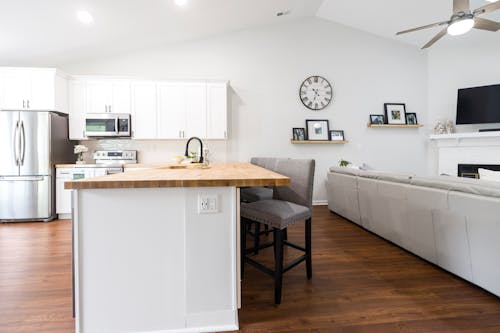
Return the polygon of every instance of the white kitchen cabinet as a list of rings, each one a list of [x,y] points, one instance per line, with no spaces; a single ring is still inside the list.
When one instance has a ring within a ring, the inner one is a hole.
[[[182,83],[176,82],[170,83],[162,83],[158,84],[158,139],[180,139],[185,137],[184,133],[185,129],[186,119],[185,108],[186,110],[184,87]]]
[[[132,97],[131,99],[132,103],[132,128],[133,130],[132,139],[156,139],[158,134],[157,121],[158,114],[157,99],[157,87],[155,82],[143,81],[145,82],[133,82],[131,87]]]
[[[158,86],[158,139],[180,139],[196,136],[202,138],[207,138],[207,128],[206,124],[207,116],[207,98],[206,83],[194,82],[172,82],[168,83],[160,83]]]
[[[70,103],[69,108],[69,136],[71,140],[82,140],[86,139],[85,130],[85,123],[86,105],[87,101],[86,92],[87,86],[85,80],[71,80],[69,83],[69,99]]]
[[[66,77],[58,72],[54,69],[46,68],[0,68],[0,75],[2,84],[0,86],[0,109],[40,110],[54,110],[67,113],[68,103],[68,85]]]
[[[227,89],[228,90],[227,82],[209,82],[207,85],[207,138],[212,139],[227,139],[227,121],[228,99]]]
[[[185,115],[184,138],[194,137],[205,138],[207,137],[207,96],[207,88],[206,83],[184,83]]]
[[[89,80],[87,83],[87,113],[131,113],[131,99],[130,82],[126,80],[121,81],[115,80]]]

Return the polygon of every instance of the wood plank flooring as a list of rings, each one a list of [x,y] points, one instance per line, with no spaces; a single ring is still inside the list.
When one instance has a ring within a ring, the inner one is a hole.
[[[420,259],[329,212],[326,207],[315,207],[313,221],[313,280],[307,282],[304,263],[284,274],[283,305],[274,306],[272,278],[247,265],[243,285],[243,307],[240,311],[240,332],[250,333],[271,332],[340,332],[344,333],[437,332],[449,333],[454,332],[500,332],[500,299]],[[47,223],[0,224],[0,333],[74,333],[71,315],[71,226],[69,220]],[[289,229],[289,239],[298,242],[303,240],[303,223]],[[259,259],[270,264],[272,249],[259,254]],[[285,254],[290,258],[299,253],[288,249]]]

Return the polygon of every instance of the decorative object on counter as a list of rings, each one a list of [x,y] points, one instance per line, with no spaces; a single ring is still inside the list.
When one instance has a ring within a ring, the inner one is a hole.
[[[330,133],[329,138],[331,141],[343,141],[345,140],[344,135],[344,131],[342,130],[332,130],[328,132]]]
[[[306,135],[305,128],[293,128],[293,140],[298,141],[302,141],[306,140]]]
[[[203,151],[203,160],[201,168],[204,169],[206,169],[210,168],[209,161],[209,150],[208,148],[204,148]]]
[[[370,124],[373,124],[380,125],[385,123],[385,116],[383,115],[370,115]]]
[[[76,164],[85,164],[85,162],[83,156],[84,153],[88,152],[88,148],[84,145],[75,145],[74,148],[74,154],[78,156],[77,157]]]
[[[406,124],[411,125],[416,125],[418,124],[417,117],[416,113],[407,113],[405,114],[406,120]]]
[[[329,140],[329,121],[327,120],[306,120],[306,124],[307,136],[308,140],[312,141],[317,140],[325,140],[325,141]]]
[[[434,129],[434,134],[440,135],[441,134],[446,134],[446,127],[440,119],[435,126]]]
[[[333,97],[333,91],[332,87],[328,81],[324,78],[320,76],[312,76],[303,81],[299,91],[299,96],[304,106],[311,110],[316,111],[322,110],[328,106],[331,102]]]
[[[342,159],[339,162],[339,166],[342,167],[347,167],[352,164],[352,163],[346,160]]]
[[[388,124],[406,124],[405,113],[406,115],[406,108],[404,103],[385,103],[384,105],[385,113],[385,117],[387,121]]]
[[[451,134],[455,133],[455,126],[452,120],[448,120],[446,123],[446,132],[447,134]]]

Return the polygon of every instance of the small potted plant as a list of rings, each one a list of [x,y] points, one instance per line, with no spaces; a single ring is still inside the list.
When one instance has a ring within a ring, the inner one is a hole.
[[[339,162],[339,166],[342,167],[347,167],[352,164],[352,163],[346,160],[342,159]]]
[[[83,159],[83,154],[88,151],[88,148],[84,145],[75,145],[74,148],[74,154],[78,156],[77,157],[76,164],[85,164],[84,157]]]

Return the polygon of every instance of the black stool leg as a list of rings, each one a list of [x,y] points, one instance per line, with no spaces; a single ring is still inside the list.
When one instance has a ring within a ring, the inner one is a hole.
[[[312,255],[311,226],[312,222],[310,218],[305,221],[305,232],[306,254],[306,260],[307,278],[310,279],[312,278]]]
[[[260,241],[260,228],[261,224],[257,222],[255,224],[255,229],[254,246],[254,254],[257,255],[259,251]]]
[[[274,231],[275,256],[275,304],[281,304],[282,292],[283,263],[283,231],[275,228]]]
[[[287,229],[284,229],[283,232],[283,238],[284,240],[288,240],[288,236]]]
[[[268,236],[270,231],[269,232],[269,227],[266,223],[265,228],[265,235]]]
[[[244,268],[246,252],[246,242],[247,226],[249,223],[243,218],[241,219],[240,232],[240,260],[241,278],[243,281],[244,272]]]

